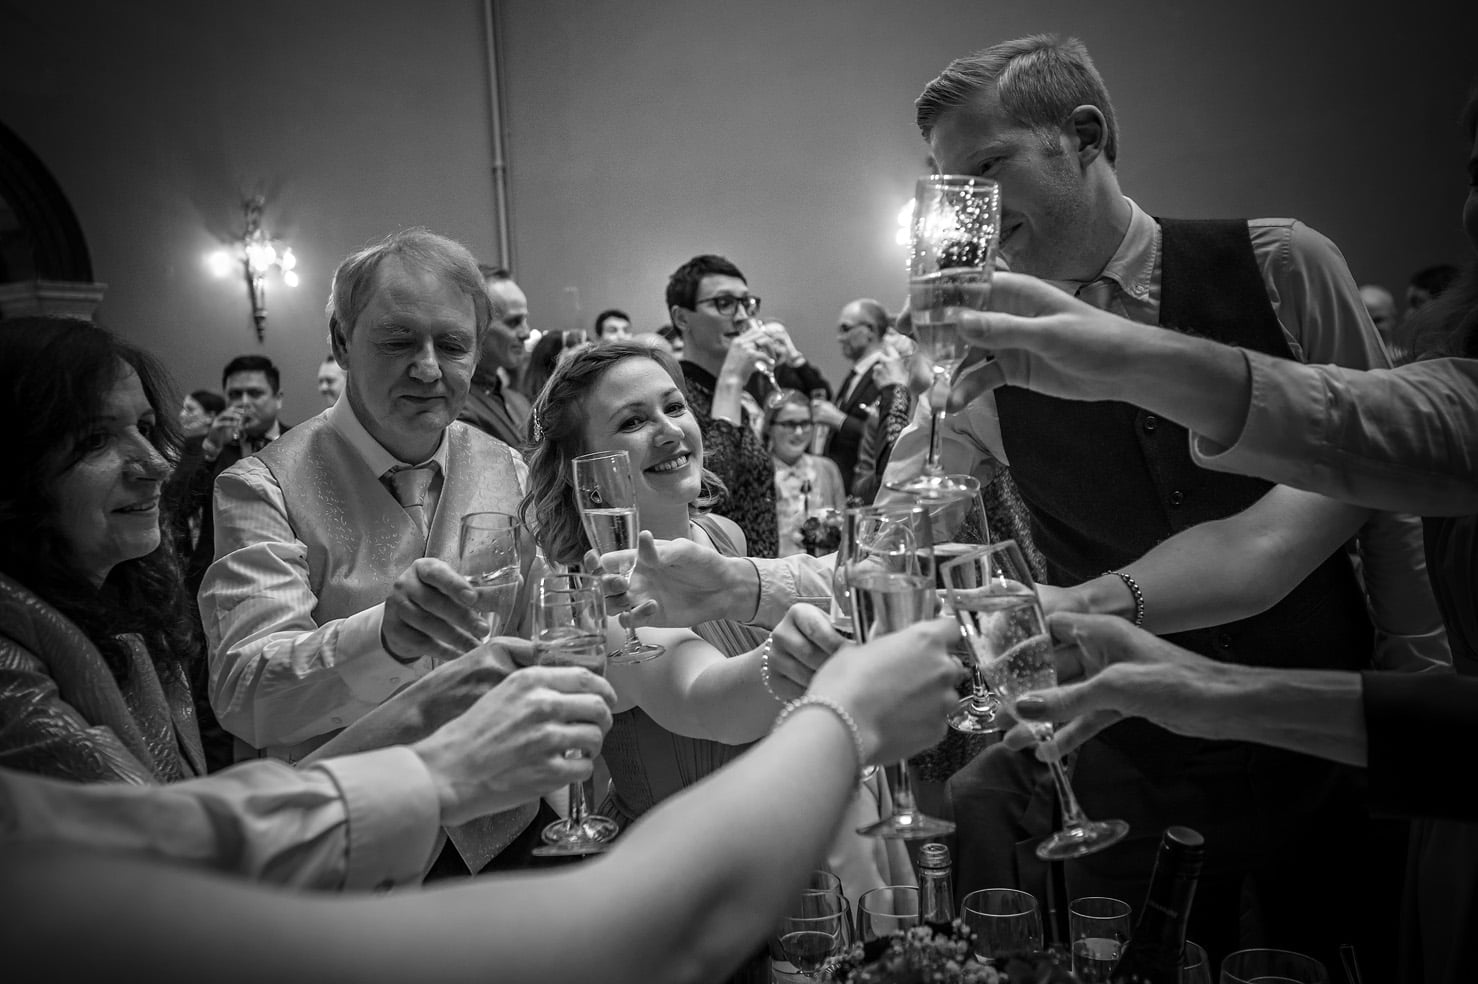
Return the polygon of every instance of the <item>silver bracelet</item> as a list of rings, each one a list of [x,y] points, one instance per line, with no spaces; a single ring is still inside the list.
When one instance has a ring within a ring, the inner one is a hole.
[[[819,706],[828,709],[838,717],[850,732],[857,761],[856,775],[859,781],[866,762],[866,758],[859,727],[854,719],[842,705],[833,699],[821,695],[807,694],[788,703],[777,717],[772,727],[772,732],[779,729],[788,717],[796,710],[807,705]]]
[[[763,645],[760,660],[760,671],[761,681],[765,689],[777,702],[785,703],[785,699],[775,692],[771,685],[771,673],[769,665],[773,637],[767,637]]]
[[[1134,613],[1130,623],[1137,627],[1142,626],[1145,615],[1145,605],[1143,591],[1132,576],[1122,571],[1105,571],[1105,575],[1114,575],[1120,577],[1131,593],[1134,601]]]

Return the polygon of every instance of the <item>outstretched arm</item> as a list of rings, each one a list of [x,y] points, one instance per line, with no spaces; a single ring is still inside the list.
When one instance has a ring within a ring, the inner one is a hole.
[[[482,878],[456,888],[385,898],[319,900],[276,893],[154,865],[11,844],[0,850],[0,903],[9,914],[7,964],[15,980],[90,979],[124,966],[148,966],[161,981],[194,977],[204,964],[220,982],[329,977],[392,982],[423,975],[433,965],[440,980],[540,982],[556,979],[626,982],[706,982],[721,978],[758,944],[835,833],[861,764],[851,730],[828,708],[803,705],[768,739],[734,763],[660,805],[630,829],[611,853],[577,869],[539,875]],[[958,670],[944,646],[959,630],[938,619],[841,654],[818,673],[812,690],[846,707],[858,725],[864,760],[900,759],[939,740]],[[238,947],[243,936],[272,938],[273,946]],[[229,945],[232,960],[218,959]]]

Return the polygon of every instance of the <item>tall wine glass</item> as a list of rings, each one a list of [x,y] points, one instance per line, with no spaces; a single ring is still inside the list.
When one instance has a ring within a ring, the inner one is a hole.
[[[927,509],[911,503],[893,503],[848,510],[853,516],[851,553],[845,575],[851,599],[853,632],[857,641],[864,643],[934,617],[937,608],[932,537]],[[884,766],[893,797],[893,809],[890,815],[857,830],[860,834],[896,839],[924,839],[948,834],[956,828],[952,822],[930,816],[917,807],[906,760]]]
[[[762,346],[770,356],[757,363],[756,370],[763,374],[770,386],[764,402],[764,409],[769,410],[777,409],[786,402],[786,390],[779,383],[774,373],[774,358],[771,345],[767,344]],[[757,330],[764,334],[768,340],[774,339],[762,318],[752,317],[745,322],[747,330]]]
[[[460,523],[458,571],[469,579],[476,595],[474,607],[485,616],[487,625],[486,638],[507,633],[512,615],[516,611],[519,591],[522,586],[522,524],[512,515],[499,512],[477,512],[464,515]]]
[[[942,564],[950,559],[962,556],[979,545],[991,541],[979,480],[970,475],[951,475],[950,479],[959,489],[939,489],[910,495],[911,499],[928,510],[934,539],[936,582],[945,611],[949,609],[948,593],[942,580]],[[1002,730],[1001,703],[988,687],[972,649],[962,638],[953,650],[969,670],[971,694],[961,699],[947,720],[951,729],[969,734],[987,734]]]
[[[635,552],[640,528],[636,497],[628,452],[621,450],[581,455],[572,460],[573,478],[577,504],[587,536],[597,553],[604,555],[614,551],[628,551],[629,560],[622,563],[614,573],[629,575],[635,566]],[[659,645],[645,643],[637,636],[635,628],[627,625],[624,646],[610,657],[612,662],[621,664],[642,662],[662,654],[666,649]]]
[[[1023,695],[1057,685],[1053,646],[1030,571],[1014,539],[974,550],[941,566],[950,604],[995,691],[1010,706]],[[1061,860],[1079,857],[1101,850],[1124,838],[1130,826],[1122,820],[1089,821],[1074,796],[1061,760],[1054,755],[1048,762],[1064,814],[1063,828],[1039,844],[1035,853],[1044,860]],[[1052,724],[1042,723],[1031,726],[1040,741],[1052,737]]]
[[[945,410],[947,383],[965,355],[958,328],[962,310],[985,308],[999,237],[1001,196],[997,182],[981,177],[953,175],[929,175],[917,181],[909,266],[910,318],[920,351],[930,360],[934,380],[928,457],[922,473],[892,486],[900,491],[917,492],[957,487],[940,462],[940,439]]]
[[[537,583],[531,608],[532,636],[540,666],[580,666],[603,676],[607,659],[605,642],[606,620],[603,592],[599,578],[590,575],[560,574],[543,578]],[[578,855],[604,851],[619,830],[614,820],[589,812],[583,781],[570,784],[568,818],[549,824],[542,833],[545,844],[534,849],[533,854],[544,856]],[[567,757],[580,757],[583,753],[572,750],[566,753]]]

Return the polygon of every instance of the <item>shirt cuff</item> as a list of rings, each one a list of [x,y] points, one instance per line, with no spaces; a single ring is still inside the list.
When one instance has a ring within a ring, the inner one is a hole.
[[[801,598],[817,598],[830,596],[835,559],[835,554],[819,558],[804,554],[798,554],[783,558],[748,558],[759,573],[759,604],[754,618],[749,624],[771,629],[781,621],[792,604]]]
[[[377,704],[428,671],[430,667],[424,658],[405,663],[394,658],[381,644],[381,635],[384,607],[381,603],[347,617],[341,623],[337,645],[341,658],[337,668],[341,679],[355,697],[366,702]]]
[[[1263,474],[1267,463],[1277,464],[1288,457],[1284,450],[1320,447],[1328,400],[1324,387],[1318,376],[1292,377],[1281,371],[1281,366],[1299,365],[1259,353],[1242,350],[1248,365],[1250,392],[1248,411],[1236,440],[1231,446],[1224,446],[1195,432],[1190,435],[1190,453],[1195,465],[1217,471],[1257,475]]]
[[[345,890],[385,890],[403,884],[419,885],[440,838],[440,808],[434,784],[424,762],[408,747],[398,746],[359,754],[328,759],[313,766],[328,772],[344,798],[347,817]]]

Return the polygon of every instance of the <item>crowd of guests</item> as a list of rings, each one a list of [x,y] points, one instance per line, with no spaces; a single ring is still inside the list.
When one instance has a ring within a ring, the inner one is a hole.
[[[941,444],[946,471],[980,480],[991,539],[1018,539],[1038,570],[1066,685],[1017,702],[1019,716],[1062,722],[1055,750],[1074,753],[1074,787],[1088,814],[1129,819],[1131,836],[1112,850],[1049,868],[1029,848],[1056,827],[1054,784],[1020,728],[947,770],[957,889],[1024,888],[1052,915],[1085,894],[1140,901],[1164,827],[1189,824],[1208,841],[1190,932],[1214,957],[1251,944],[1302,950],[1326,960],[1354,938],[1372,979],[1462,981],[1477,964],[1478,819],[1461,770],[1439,750],[1472,737],[1478,701],[1478,533],[1478,266],[1408,306],[1408,364],[1392,370],[1378,297],[1361,293],[1333,242],[1294,218],[1185,222],[1149,216],[1118,185],[1119,134],[1107,90],[1081,43],[1037,35],[954,61],[917,99],[917,123],[941,171],[992,176],[1002,183],[1006,227],[989,311],[970,313],[961,329],[978,350],[945,393],[916,354],[907,315],[861,297],[840,307],[836,337],[850,370],[834,390],[729,259],[702,253],[668,278],[664,327],[639,333],[623,310],[603,310],[587,331],[532,333],[527,297],[512,276],[432,231],[407,229],[345,257],[332,278],[320,414],[286,425],[279,368],[262,356],[239,356],[222,369],[221,389],[179,397],[155,358],[89,321],[29,317],[0,323],[0,406],[15,422],[19,475],[0,496],[0,882],[12,952],[45,956],[52,977],[86,977],[142,959],[167,979],[209,964],[221,977],[466,975],[507,980],[769,980],[764,937],[812,867],[835,870],[850,895],[913,878],[903,847],[852,832],[889,810],[889,788],[865,766],[938,751],[961,680],[946,619],[854,646],[811,601],[830,596],[834,559],[806,538],[808,520],[890,498],[922,466],[932,406],[948,404]],[[491,640],[457,563],[460,518],[475,511],[513,515],[528,533],[520,600],[543,574],[578,568],[604,576],[612,651],[632,624],[665,654],[605,671],[536,666],[525,604]],[[597,557],[581,525],[569,463],[580,454],[628,452],[642,531],[636,557]],[[592,777],[597,755],[611,782],[601,809],[624,829],[607,853],[572,865],[536,855],[566,785]],[[447,884],[371,902],[268,893],[247,881],[345,891]],[[65,907],[90,946],[66,945],[49,914]],[[1470,190],[1463,221],[1478,249],[1478,197]],[[259,936],[269,944],[215,959],[229,941]],[[1461,121],[1474,139],[1478,98]]]

